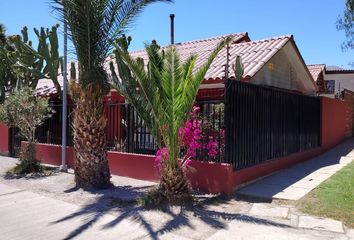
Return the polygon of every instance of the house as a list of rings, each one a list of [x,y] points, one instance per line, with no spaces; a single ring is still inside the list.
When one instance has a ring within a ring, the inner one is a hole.
[[[197,156],[192,162],[192,167],[196,170],[188,176],[193,187],[205,192],[231,194],[236,187],[258,178],[318,155],[342,141],[346,136],[346,124],[350,131],[353,123],[348,121],[345,102],[341,100],[316,97],[317,93],[324,90],[325,71],[307,68],[292,35],[269,38],[252,42],[247,33],[232,34],[233,42],[219,53],[207,73],[197,97],[198,103],[212,105],[216,102],[223,104],[224,108],[218,108],[220,118],[216,118],[208,112],[201,117],[202,121],[206,122],[208,131],[220,135],[207,135],[218,141],[217,148],[219,158],[208,156],[202,159]],[[139,179],[153,181],[158,179],[154,165],[154,156],[141,151],[146,146],[154,147],[152,139],[141,121],[131,120],[138,119],[136,115],[116,91],[111,91],[106,102],[106,116],[108,120],[106,131],[108,144],[115,140],[132,143],[132,147],[108,152],[108,158],[111,173]],[[202,65],[223,36],[175,44],[183,60],[194,54],[198,55],[197,67]],[[58,165],[60,161],[60,145],[37,143],[37,157],[40,161]],[[241,57],[244,67],[242,81],[228,81],[229,90],[225,91],[225,75],[234,80],[233,65],[237,56]],[[53,98],[57,97],[56,90],[49,79],[40,80],[36,93]],[[71,168],[74,163],[73,147],[67,146],[67,162]],[[148,59],[144,50],[131,52],[132,56],[143,58],[146,64]],[[45,129],[44,133],[50,133],[54,120],[50,119],[48,124],[44,124]],[[62,121],[59,107],[56,117],[58,121]],[[107,63],[115,60],[109,56]],[[54,136],[60,138],[60,131]],[[317,77],[313,77],[315,72]]]
[[[326,96],[332,98],[338,98],[341,94],[344,89],[354,92],[354,70],[348,70],[337,67],[329,66],[324,65],[326,64],[314,64],[312,65],[308,65],[308,68],[316,82],[320,85],[319,90],[319,95]]]
[[[283,89],[307,95],[315,95],[318,91],[318,87],[314,81],[297,47],[293,36],[289,35],[269,38],[261,40],[252,41],[246,32],[227,35],[232,37],[232,43],[221,51],[219,53],[207,72],[204,80],[198,93],[197,100],[199,103],[207,101],[220,101],[224,100],[224,88],[225,70],[228,62],[228,75],[231,80],[235,78],[233,67],[237,56],[240,56],[244,67],[244,73],[241,80],[249,83]],[[112,148],[117,141],[122,142],[126,141],[127,131],[121,127],[121,123],[127,117],[126,112],[120,105],[124,103],[124,99],[113,89],[107,97],[108,103],[115,106],[106,108],[106,114],[108,119],[107,138],[109,144]],[[182,61],[186,60],[192,55],[197,55],[196,69],[208,60],[209,55],[226,35],[205,39],[184,42],[175,44],[177,50]],[[153,139],[148,131],[143,128],[139,128],[134,136],[136,142],[134,146],[139,146],[139,152],[146,153],[153,152],[156,147]],[[47,79],[43,79],[38,82],[37,93],[40,95],[48,96],[52,98],[56,98],[56,90],[52,82]],[[130,54],[134,57],[141,57],[146,65],[148,61],[148,57],[144,49],[139,51],[132,51]],[[202,106],[202,111],[211,112],[214,104],[209,104]],[[110,56],[107,60],[106,70],[109,71],[109,62],[114,60],[114,56]],[[60,134],[60,122],[59,120],[56,133],[50,136]],[[52,130],[44,129],[42,139],[47,139],[45,133]],[[62,84],[62,77],[58,77],[59,83]],[[162,50],[168,47],[163,45]],[[226,56],[228,51],[229,57]]]

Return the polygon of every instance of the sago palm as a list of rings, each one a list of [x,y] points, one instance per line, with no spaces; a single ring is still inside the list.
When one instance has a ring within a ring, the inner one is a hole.
[[[176,49],[173,45],[162,52],[155,42],[146,48],[149,61],[145,67],[142,59],[134,59],[129,54],[127,48],[129,42],[124,37],[116,41],[117,43],[115,52],[118,74],[114,71],[114,66],[111,62],[111,68],[114,87],[122,94],[135,109],[142,119],[157,141],[159,148],[166,148],[168,152],[168,157],[163,163],[160,177],[159,190],[169,202],[176,203],[180,203],[191,197],[190,188],[178,159],[181,136],[179,136],[179,128],[185,124],[189,117],[194,104],[197,93],[206,73],[212,62],[219,52],[226,44],[230,42],[230,38],[226,38],[220,42],[204,64],[196,70],[195,67],[197,56],[192,56],[182,64]]]
[[[107,159],[105,131],[106,121],[103,115],[103,106],[102,97],[108,93],[109,88],[107,75],[104,68],[104,63],[111,51],[112,47],[112,40],[120,36],[129,26],[137,15],[148,5],[155,2],[171,2],[168,0],[53,0],[55,8],[60,15],[63,22],[67,21],[71,39],[75,48],[79,66],[79,76],[80,94],[77,100],[73,123],[74,134],[75,162],[75,179],[77,187],[105,187],[110,186],[110,174]]]

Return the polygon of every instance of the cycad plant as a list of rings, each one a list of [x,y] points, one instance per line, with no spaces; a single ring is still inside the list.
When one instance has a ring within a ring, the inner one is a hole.
[[[67,22],[71,39],[76,51],[76,56],[78,60],[79,82],[80,89],[73,120],[75,156],[75,179],[77,187],[105,187],[110,186],[110,174],[106,154],[107,156],[105,132],[106,119],[103,115],[103,105],[102,98],[109,92],[108,78],[104,68],[104,64],[112,49],[112,40],[120,36],[130,25],[136,16],[148,5],[155,2],[171,2],[168,0],[53,0],[55,8],[60,15],[63,22]]]
[[[114,70],[112,62],[110,67],[112,71],[114,86],[128,101],[135,109],[155,138],[160,149],[164,149],[168,154],[162,165],[158,190],[168,202],[178,204],[191,200],[191,194],[190,187],[186,178],[181,165],[178,160],[181,143],[180,127],[184,125],[188,119],[192,110],[198,90],[203,80],[208,69],[220,50],[230,42],[230,38],[226,38],[220,42],[204,64],[197,69],[195,67],[197,56],[192,56],[182,63],[176,49],[173,45],[167,48],[166,51],[161,51],[155,41],[145,48],[149,59],[146,67],[141,59],[134,59],[129,55],[127,47],[130,41],[123,37],[117,41],[115,52],[118,74]]]

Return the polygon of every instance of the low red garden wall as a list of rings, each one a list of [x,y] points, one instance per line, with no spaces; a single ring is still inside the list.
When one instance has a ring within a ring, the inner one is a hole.
[[[232,172],[232,166],[228,164],[222,164],[207,162],[192,161],[190,170],[187,175],[194,189],[197,189],[203,192],[216,193],[223,193],[227,194],[230,193],[231,185],[229,185]],[[111,174],[129,177],[142,180],[153,181],[158,181],[159,177],[156,169],[154,166],[154,161],[155,157],[150,155],[146,155],[116,152],[108,152],[108,161]],[[36,146],[36,158],[43,163],[54,165],[61,165],[61,146],[49,144],[38,143]],[[74,152],[72,147],[67,147],[67,165],[73,169],[74,164]],[[22,146],[28,143],[22,142]]]
[[[345,137],[345,119],[346,115],[345,104],[343,101],[336,100],[322,97],[321,100],[321,147],[279,158],[270,160],[261,164],[236,171],[235,172],[230,164],[224,164],[208,162],[192,161],[191,168],[187,175],[193,187],[203,192],[230,194],[239,186],[248,182],[303,161],[310,159],[322,153],[342,141]],[[110,170],[112,174],[150,181],[158,181],[158,175],[154,165],[154,156],[115,152],[108,152],[108,159]],[[60,165],[61,146],[45,144],[37,144],[37,159],[45,163],[56,165]],[[67,163],[71,168],[74,164],[74,159],[73,148],[67,147]]]
[[[0,124],[0,154],[8,156],[10,152],[10,133],[9,129],[5,124],[1,123]]]

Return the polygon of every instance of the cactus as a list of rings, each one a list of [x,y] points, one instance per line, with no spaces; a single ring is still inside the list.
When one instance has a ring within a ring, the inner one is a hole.
[[[14,36],[9,39],[10,43],[13,45],[15,50],[9,55],[9,61],[13,63],[13,70],[17,78],[16,88],[19,89],[23,87],[27,86],[33,89],[37,86],[38,80],[46,76],[42,73],[44,63],[43,58],[38,52],[34,50],[32,46],[32,42],[28,38],[28,30],[25,26],[21,31],[21,35]]]
[[[38,52],[44,59],[46,64],[43,70],[43,74],[48,78],[52,80],[59,96],[61,92],[61,87],[58,81],[58,72],[60,63],[58,39],[57,33],[57,29],[60,25],[56,25],[51,28],[51,30],[42,28],[41,27],[40,31],[34,27],[34,31],[37,36],[39,41],[38,48]],[[49,39],[49,43],[47,43],[47,39]]]
[[[9,44],[13,49],[6,52],[6,61],[10,66],[16,77],[16,89],[20,89],[24,87],[36,88],[39,79],[44,78],[52,79],[53,82],[59,94],[61,89],[57,79],[59,66],[59,50],[57,32],[58,25],[54,25],[51,30],[42,28],[38,31],[35,27],[34,31],[38,38],[38,46],[36,51],[33,47],[32,43],[29,39],[28,34],[28,27],[23,27],[20,35],[13,36],[8,38]]]
[[[237,81],[241,81],[242,77],[244,73],[244,68],[242,62],[241,56],[239,56],[237,55],[235,60],[235,64],[233,65],[234,75],[235,73],[235,78]]]

